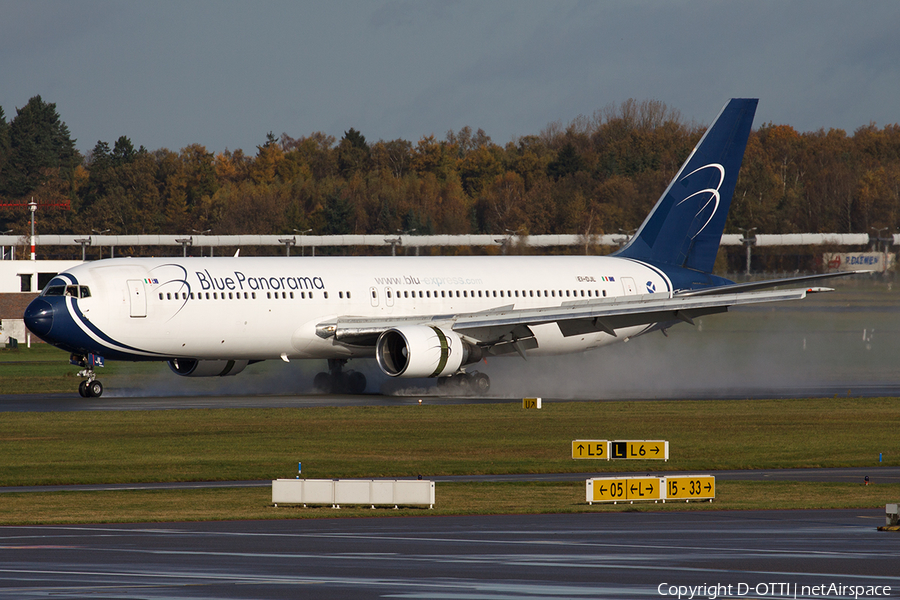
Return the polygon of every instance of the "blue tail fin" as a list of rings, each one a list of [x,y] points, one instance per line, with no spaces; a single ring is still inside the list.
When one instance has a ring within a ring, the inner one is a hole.
[[[701,139],[633,238],[615,255],[663,265],[669,265],[708,273],[712,271],[758,101],[757,99],[731,99]]]

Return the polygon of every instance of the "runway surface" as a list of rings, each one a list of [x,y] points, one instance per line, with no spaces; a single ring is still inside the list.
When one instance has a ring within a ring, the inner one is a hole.
[[[387,396],[375,394],[353,395],[327,395],[317,394],[295,395],[274,395],[256,394],[224,395],[220,393],[192,396],[142,396],[138,395],[118,396],[113,391],[100,398],[82,398],[75,392],[70,394],[0,394],[0,412],[50,412],[95,411],[152,410],[235,408],[290,408],[372,406],[400,406],[418,404],[418,399],[445,404],[465,404],[522,402],[521,398],[434,397],[424,396]]]
[[[877,532],[885,513],[875,510],[834,510],[826,511],[760,511],[657,513],[618,513],[522,516],[377,518],[211,523],[18,527],[0,527],[0,598],[205,599],[313,598],[324,599],[391,598],[460,600],[639,598],[688,597],[692,585],[698,597],[765,598],[853,598],[853,592],[822,594],[830,586],[861,586],[893,598],[900,593],[896,554],[899,534]]]
[[[52,412],[197,409],[232,408],[294,408],[372,406],[403,406],[417,404],[419,399],[426,403],[453,404],[480,404],[521,403],[523,397],[486,396],[439,396],[432,390],[423,390],[421,394],[398,395],[366,394],[359,395],[287,394],[233,394],[211,393],[207,395],[174,395],[168,396],[142,395],[135,391],[123,396],[112,389],[100,398],[81,398],[76,392],[57,394],[0,394],[0,412]],[[793,387],[703,390],[699,389],[676,396],[654,395],[620,398],[628,401],[698,399],[773,399],[843,397],[900,397],[900,384],[882,384],[864,385],[808,385]],[[616,399],[561,398],[543,397],[545,403],[557,401],[586,401],[593,402],[616,401]]]

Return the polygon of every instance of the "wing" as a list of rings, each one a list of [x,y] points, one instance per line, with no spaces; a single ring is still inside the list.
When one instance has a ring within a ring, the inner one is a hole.
[[[564,337],[601,332],[617,337],[617,330],[630,327],[683,321],[691,324],[696,317],[725,312],[731,307],[737,306],[802,299],[811,291],[831,291],[826,288],[755,291],[729,294],[724,286],[718,294],[670,296],[667,292],[636,296],[624,296],[566,303],[553,307],[518,309],[506,306],[481,312],[379,319],[351,317],[340,317],[335,320],[319,324],[316,334],[325,339],[333,338],[340,343],[365,346],[374,345],[382,332],[398,326],[420,324],[448,327],[467,340],[495,354],[518,352],[537,347],[533,326],[555,323]]]

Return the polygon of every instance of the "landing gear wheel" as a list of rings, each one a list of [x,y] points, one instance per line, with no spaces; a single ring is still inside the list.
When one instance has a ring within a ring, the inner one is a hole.
[[[360,394],[364,392],[367,384],[366,377],[362,372],[352,371],[347,376],[347,385],[348,391],[352,394]]]
[[[86,387],[87,392],[89,397],[99,398],[103,392],[103,386],[101,382],[97,380],[95,380],[88,383]]]
[[[314,388],[320,393],[328,394],[341,393],[359,394],[364,392],[366,387],[367,381],[365,375],[360,372],[350,370],[345,372],[343,368],[348,359],[328,359],[328,372],[321,372],[316,375],[314,379]]]
[[[489,377],[485,374],[480,372],[472,375],[472,391],[476,393],[485,394],[489,392],[491,384]]]
[[[86,380],[82,380],[84,381],[81,381],[78,387],[78,391],[81,397],[85,398],[89,397],[87,387],[88,383]]]
[[[469,392],[472,386],[471,376],[465,373],[458,373],[452,377],[452,380],[460,392],[464,394]]]
[[[317,392],[328,394],[332,393],[334,387],[332,378],[330,374],[323,372],[319,372],[314,379],[314,387]]]

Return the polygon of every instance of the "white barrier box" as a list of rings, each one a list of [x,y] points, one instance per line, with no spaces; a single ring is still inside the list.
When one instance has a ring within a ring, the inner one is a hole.
[[[370,503],[372,506],[379,505],[389,505],[394,504],[394,480],[372,480],[370,490],[371,490]]]
[[[334,504],[339,508],[341,504],[372,504],[371,499],[371,480],[334,480]]]
[[[405,504],[417,504],[433,506],[435,502],[435,485],[433,481],[419,480],[398,480],[394,482],[394,505]]]
[[[296,479],[280,479],[272,481],[272,502],[277,505],[278,503],[291,504],[302,504],[304,480]]]
[[[300,500],[295,503],[304,504],[321,504],[334,505],[334,489],[333,480],[319,479],[310,479],[308,480],[303,480],[302,493]]]
[[[341,504],[348,505],[391,506],[406,505],[426,505],[432,508],[435,502],[435,485],[433,481],[423,480],[322,480],[280,479],[272,481],[272,501],[275,506],[279,504],[330,505],[339,509]]]

